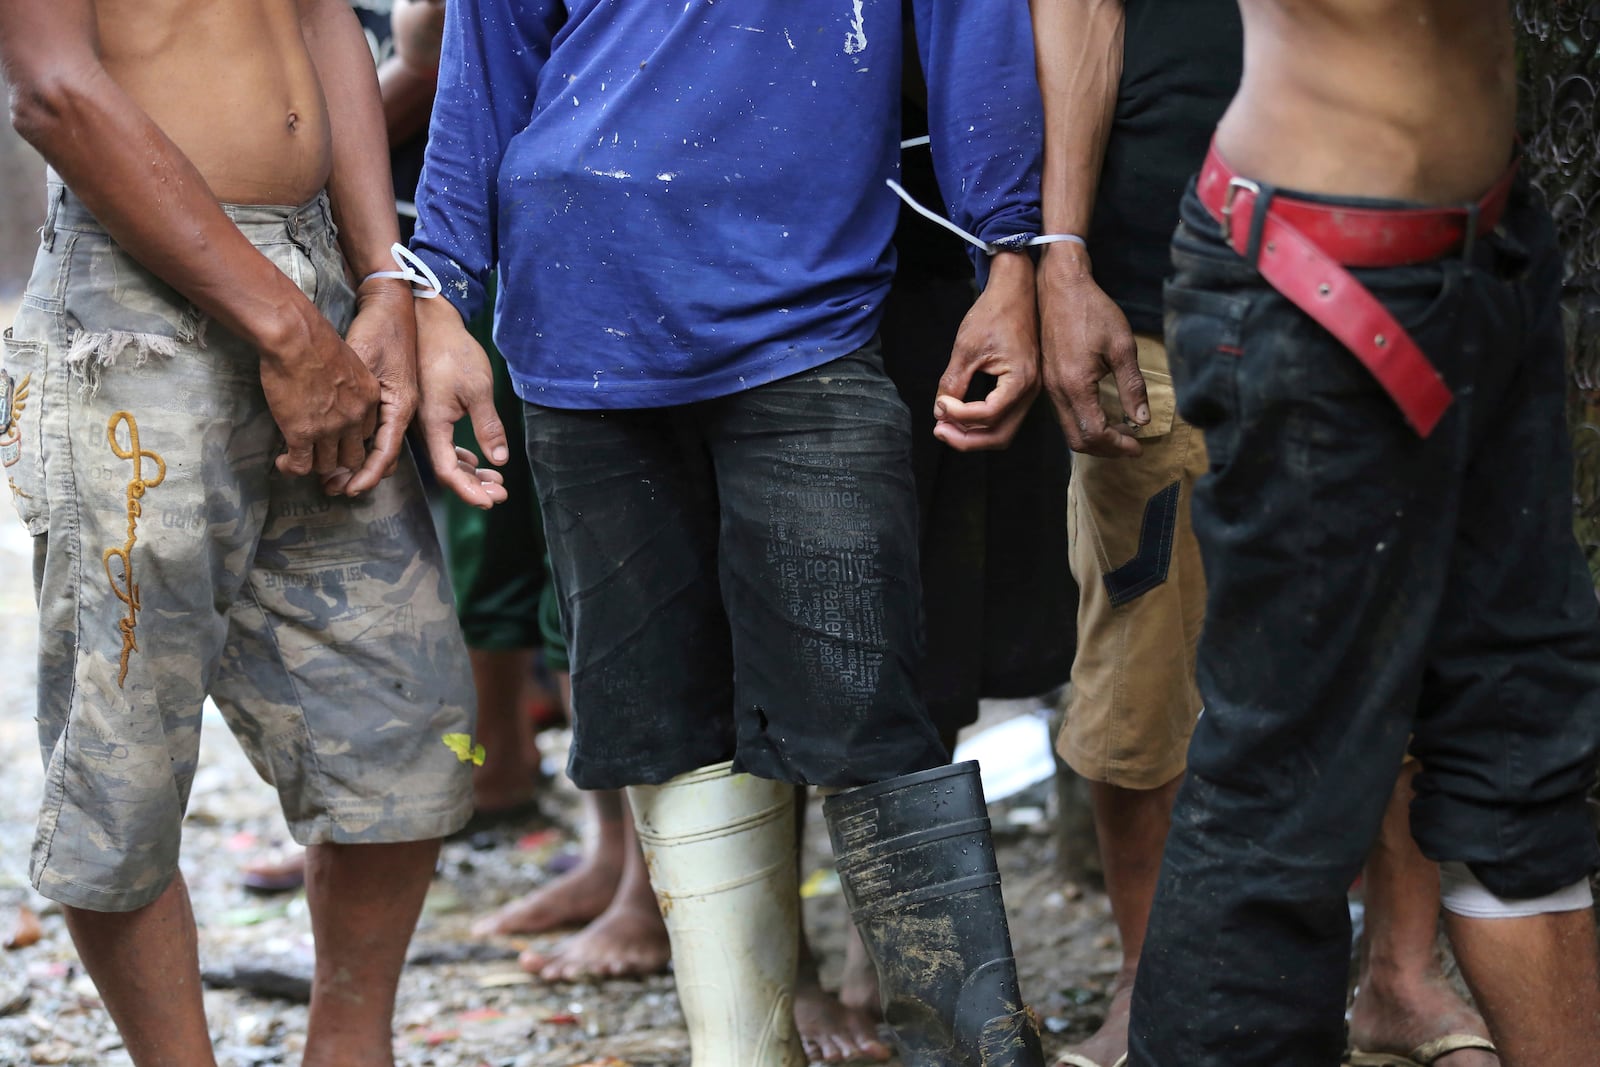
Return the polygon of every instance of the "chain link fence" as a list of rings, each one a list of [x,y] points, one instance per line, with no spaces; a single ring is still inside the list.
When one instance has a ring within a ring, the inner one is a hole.
[[[1513,7],[1520,31],[1521,127],[1527,171],[1548,198],[1566,259],[1567,275],[1565,302],[1572,386],[1569,412],[1574,439],[1576,470],[1576,533],[1589,558],[1591,572],[1600,586],[1600,3],[1595,0],[1516,0]]]

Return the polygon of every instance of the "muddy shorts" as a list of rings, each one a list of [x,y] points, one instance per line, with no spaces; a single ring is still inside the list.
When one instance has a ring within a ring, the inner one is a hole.
[[[724,760],[760,777],[839,788],[862,785],[945,764],[949,758],[918,691],[916,670],[921,650],[916,494],[910,459],[910,418],[873,344],[815,369],[729,396],[670,408],[634,410],[562,410],[526,405],[527,440],[571,657],[574,730],[568,773],[582,789],[655,783]]]
[[[1204,617],[1205,581],[1189,513],[1195,479],[1206,471],[1206,452],[1201,433],[1178,415],[1165,347],[1160,338],[1138,336],[1138,362],[1147,382],[1152,422],[1140,431],[1141,456],[1110,459],[1075,454],[1068,496],[1069,560],[1081,591],[1078,612],[1078,651],[1072,667],[1072,697],[1057,745],[1062,757],[1083,777],[1129,789],[1153,789],[1182,773],[1188,743],[1202,704],[1195,678],[1196,653]],[[1113,381],[1108,378],[1101,385],[1102,401],[1113,419],[1122,417]]]
[[[276,787],[293,836],[302,843],[377,843],[428,839],[452,832],[471,814],[469,774],[440,736],[469,730],[472,687],[465,652],[416,469],[408,456],[395,475],[358,501],[326,497],[315,478],[285,478],[272,468],[283,442],[261,392],[257,355],[123,253],[63,186],[50,183],[50,211],[32,278],[3,355],[11,400],[0,413],[0,455],[19,514],[34,537],[36,590],[40,611],[38,722],[47,780],[32,862],[32,881],[42,894],[75,907],[130,911],[156,899],[177,870],[180,828],[198,756],[202,701],[210,693],[261,775]],[[342,329],[354,308],[324,196],[300,208],[228,207],[236,225]]]

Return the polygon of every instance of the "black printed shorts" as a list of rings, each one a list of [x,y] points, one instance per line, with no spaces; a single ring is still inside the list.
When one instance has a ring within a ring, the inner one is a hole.
[[[673,408],[593,411],[525,406],[527,441],[572,660],[574,739],[568,772],[583,789],[652,784],[724,759],[759,777],[837,787],[861,785],[944,764],[948,759],[915,685],[921,646],[916,494],[910,457],[909,417],[873,343],[845,358],[735,395]]]

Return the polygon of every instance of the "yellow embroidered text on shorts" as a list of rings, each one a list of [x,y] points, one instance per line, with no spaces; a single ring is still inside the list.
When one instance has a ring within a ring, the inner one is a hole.
[[[121,546],[105,549],[103,563],[113,594],[128,607],[126,616],[119,621],[122,643],[118,684],[124,686],[131,654],[138,649],[136,638],[137,617],[140,606],[139,588],[134,578],[132,552],[137,540],[137,522],[142,513],[142,499],[147,489],[159,486],[166,476],[165,460],[157,453],[141,449],[137,421],[131,413],[119,410],[108,422],[107,435],[112,451],[118,458],[132,461],[132,476],[126,486],[127,524],[125,543]],[[143,464],[146,459],[153,461],[157,469],[154,478],[145,478]],[[123,423],[127,428],[129,445],[125,449],[118,440],[118,430]],[[122,566],[121,583],[112,568],[112,559],[120,559]]]

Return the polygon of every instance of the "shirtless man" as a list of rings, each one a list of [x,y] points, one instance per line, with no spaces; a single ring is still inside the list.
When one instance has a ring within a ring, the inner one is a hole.
[[[1166,326],[1182,414],[1205,431],[1211,467],[1195,488],[1193,515],[1210,587],[1197,673],[1206,708],[1193,737],[1133,998],[1130,1063],[1140,1067],[1338,1063],[1350,934],[1344,894],[1375,837],[1407,745],[1420,762],[1410,828],[1425,855],[1440,862],[1448,933],[1506,1067],[1590,1063],[1600,1042],[1600,984],[1588,878],[1600,857],[1585,805],[1600,737],[1600,633],[1589,575],[1570,533],[1571,462],[1565,428],[1560,259],[1545,210],[1525,183],[1513,180],[1514,44],[1505,0],[1245,0],[1246,76],[1181,216]],[[1433,1063],[1437,1050],[1419,1047],[1409,1062]]]
[[[390,1027],[396,982],[442,838],[470,813],[469,775],[439,735],[469,729],[470,676],[419,483],[403,439],[415,402],[414,321],[406,282],[368,277],[393,266],[389,249],[397,237],[376,81],[362,32],[344,1],[64,0],[0,6],[0,47],[16,128],[53,166],[40,251],[23,306],[4,342],[4,464],[18,511],[34,537],[41,622],[38,721],[48,776],[31,876],[39,891],[60,902],[77,948],[138,1067],[214,1065],[201,996],[193,916],[177,862],[181,819],[194,772],[203,697],[213,695],[262,774],[277,786],[293,833],[310,848],[308,892],[318,953],[304,1064],[392,1066]]]

